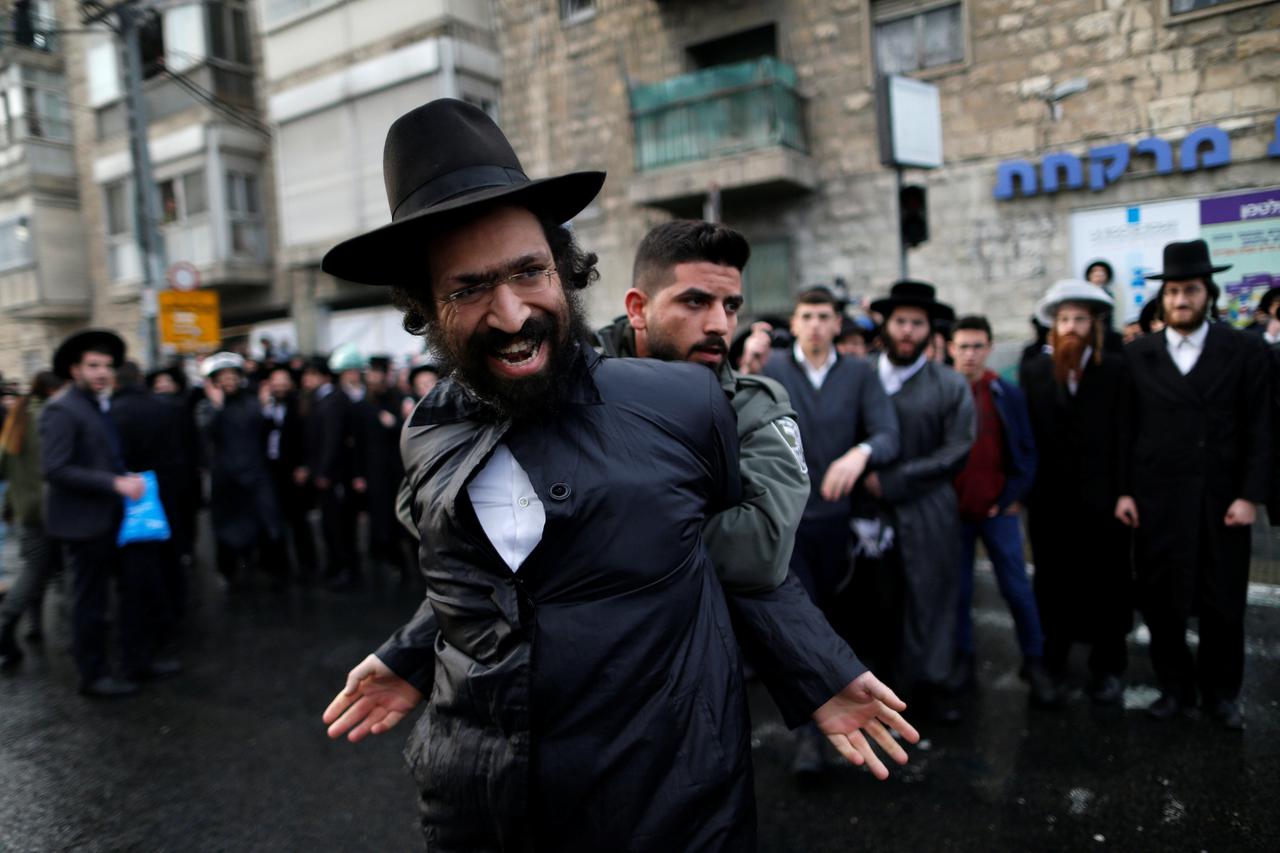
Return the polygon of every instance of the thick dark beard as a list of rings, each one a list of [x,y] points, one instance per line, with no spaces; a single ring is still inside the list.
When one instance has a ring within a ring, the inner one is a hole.
[[[572,389],[570,378],[581,355],[581,343],[588,339],[588,327],[580,297],[576,291],[565,291],[567,322],[555,315],[541,314],[529,318],[515,336],[492,329],[476,333],[458,347],[433,320],[424,331],[429,344],[440,357],[441,375],[450,375],[468,390],[483,407],[489,420],[515,422],[550,419],[560,414]],[[488,368],[487,355],[495,346],[500,347],[521,335],[553,346],[546,370],[537,375],[514,380],[497,377]]]
[[[909,357],[903,358],[898,355],[898,346],[896,342],[886,334],[886,345],[885,352],[891,363],[896,366],[903,367],[914,364],[924,352],[927,348],[930,342],[930,338],[926,337],[923,341],[918,344]]]

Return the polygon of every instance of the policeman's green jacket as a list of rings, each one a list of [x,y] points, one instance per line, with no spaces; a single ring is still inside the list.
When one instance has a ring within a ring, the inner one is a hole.
[[[704,527],[703,536],[722,583],[731,591],[747,593],[775,589],[786,579],[796,530],[809,494],[809,481],[795,413],[785,390],[778,382],[764,377],[737,374],[726,362],[719,371],[720,382],[737,416],[743,498],[739,504],[710,518]],[[634,334],[625,315],[595,333],[601,353],[613,357],[636,357]]]

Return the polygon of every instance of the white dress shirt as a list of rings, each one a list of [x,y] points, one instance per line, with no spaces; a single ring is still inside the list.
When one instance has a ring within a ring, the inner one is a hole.
[[[831,369],[837,361],[838,355],[834,346],[830,348],[826,363],[815,369],[806,358],[802,346],[798,342],[794,345],[793,352],[795,359],[803,368],[807,377],[815,390],[820,390],[822,385]]]
[[[544,507],[537,495],[526,472],[504,444],[498,444],[489,460],[467,486],[468,494],[482,528],[498,553],[512,571],[516,572],[542,539],[546,519]]]
[[[1179,371],[1185,376],[1193,369],[1202,353],[1209,327],[1207,321],[1202,323],[1200,327],[1188,335],[1184,335],[1167,326],[1165,330],[1166,343],[1168,351]]]
[[[881,353],[877,363],[877,369],[881,383],[888,395],[892,396],[899,392],[903,386],[908,381],[923,368],[927,360],[926,354],[922,353],[912,365],[900,366],[893,363],[885,353]]]
[[[1068,387],[1069,391],[1072,396],[1076,395],[1078,391],[1080,382],[1087,365],[1092,357],[1093,353],[1093,347],[1089,344],[1085,349],[1082,355],[1079,368],[1078,370],[1070,372],[1068,376]]]

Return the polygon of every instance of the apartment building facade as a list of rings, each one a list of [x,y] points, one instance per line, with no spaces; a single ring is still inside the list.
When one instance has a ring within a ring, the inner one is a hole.
[[[908,253],[911,276],[933,281],[958,310],[989,313],[1002,340],[1024,339],[1034,302],[1056,278],[1082,275],[1085,258],[1106,257],[1116,269],[1121,318],[1145,297],[1140,275],[1158,267],[1161,244],[1203,234],[1245,271],[1242,300],[1280,278],[1280,227],[1246,229],[1242,211],[1279,211],[1280,3],[1255,0],[635,0],[511,0],[499,4],[504,76],[501,121],[531,175],[601,167],[610,174],[599,200],[573,222],[584,244],[601,255],[602,280],[590,302],[597,321],[620,313],[634,248],[649,226],[668,216],[699,216],[709,207],[752,239],[754,253],[745,278],[749,308],[756,313],[787,311],[796,288],[842,280],[852,296],[881,293],[899,276],[897,175],[880,161],[877,75],[899,73],[937,86],[944,151],[942,168],[905,170],[903,180],[926,190],[930,239]]]
[[[382,149],[387,128],[400,115],[433,98],[454,97],[475,103],[497,117],[501,65],[492,4],[487,0],[259,0],[268,112],[275,139],[279,209],[277,278],[291,295],[289,313],[255,328],[255,334],[288,341],[305,351],[324,351],[345,343],[404,357],[421,352],[422,342],[402,332],[399,312],[389,306],[386,290],[339,282],[319,270],[323,253],[338,241],[390,222],[382,176]]]
[[[9,377],[28,376],[47,364],[54,345],[70,329],[89,318],[91,287],[86,267],[67,89],[66,65],[57,12],[50,1],[12,4],[0,14],[0,175],[0,372]]]
[[[276,284],[273,262],[272,151],[270,130],[262,118],[258,39],[251,5],[245,0],[195,0],[185,3],[139,4],[150,9],[141,24],[143,94],[147,109],[149,154],[159,202],[163,269],[180,265],[195,269],[201,287],[218,292],[223,327],[231,332],[286,309],[288,301]],[[121,70],[123,47],[107,22],[98,22],[64,39],[85,251],[91,289],[88,322],[118,330],[141,359],[144,265],[137,237],[139,216]],[[59,0],[58,17],[77,29],[95,4]]]

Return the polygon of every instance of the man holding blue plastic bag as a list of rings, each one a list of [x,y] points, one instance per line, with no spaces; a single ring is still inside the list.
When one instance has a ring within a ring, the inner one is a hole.
[[[151,645],[142,612],[147,580],[132,561],[121,560],[118,543],[126,499],[137,501],[146,493],[143,477],[127,472],[123,440],[110,414],[115,369],[124,359],[125,342],[108,330],[86,330],[71,336],[60,345],[54,356],[54,371],[72,384],[43,409],[40,419],[43,474],[47,483],[44,519],[48,537],[66,544],[71,583],[73,652],[80,677],[80,692],[93,697],[116,697],[134,694],[140,688],[135,680],[113,676],[108,662],[106,618],[110,579],[117,576],[118,623],[123,671],[145,676],[153,670]]]

